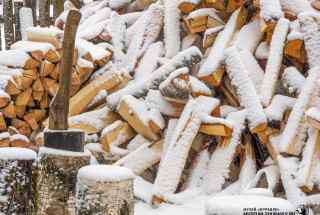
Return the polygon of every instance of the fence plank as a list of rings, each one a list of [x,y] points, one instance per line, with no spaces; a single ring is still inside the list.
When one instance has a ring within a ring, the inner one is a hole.
[[[24,6],[27,7],[31,8],[32,9],[33,21],[35,27],[36,25],[36,16],[37,18],[36,13],[36,0],[24,0]]]
[[[40,27],[50,27],[50,0],[39,0],[39,17]]]
[[[21,7],[23,7],[23,2],[16,2],[15,0],[14,5],[14,16],[15,32],[15,42],[20,41],[21,39],[21,34],[20,23],[19,12]]]
[[[14,25],[13,18],[13,13],[12,0],[3,0],[3,11],[4,25],[4,29],[5,45],[6,49],[9,49],[10,47],[14,42],[14,32],[13,23]]]
[[[55,22],[58,17],[64,10],[64,0],[53,0],[53,23],[55,23]]]

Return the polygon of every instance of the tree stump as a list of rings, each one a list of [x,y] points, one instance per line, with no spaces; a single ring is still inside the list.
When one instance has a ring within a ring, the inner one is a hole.
[[[67,215],[75,214],[75,207],[76,179],[78,170],[82,167],[90,164],[90,157],[91,153],[89,151],[83,152],[73,152],[42,147],[41,146],[39,153],[41,157],[39,164],[40,168],[39,183],[39,202],[37,214],[40,215],[58,215],[62,214]]]
[[[127,168],[118,166],[104,165],[90,165],[92,166],[87,166],[80,169],[78,174],[77,191],[77,201],[76,205],[77,209],[77,214],[82,215],[87,215],[91,214],[100,215],[134,215],[133,179],[135,178],[134,173]]]
[[[0,214],[34,214],[36,209],[35,204],[37,200],[36,187],[36,177],[37,173],[36,168],[33,164],[37,156],[35,152],[29,149],[21,148],[12,148],[0,148]]]

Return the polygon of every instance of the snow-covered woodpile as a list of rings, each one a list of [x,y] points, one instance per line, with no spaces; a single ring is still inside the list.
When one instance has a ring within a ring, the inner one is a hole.
[[[285,198],[295,204],[319,205],[320,167],[320,113],[318,100],[320,67],[320,20],[319,1],[297,0],[106,0],[102,1],[84,1],[85,5],[81,8],[82,18],[78,29],[74,55],[69,118],[69,128],[85,130],[87,147],[95,156],[99,162],[127,167],[153,184],[151,202],[162,201],[175,202],[175,194],[190,189],[209,194],[221,193],[228,194],[239,194],[250,193]],[[12,44],[11,50],[0,52],[1,108],[0,125],[4,132],[0,134],[0,146],[34,147],[42,145],[42,131],[48,124],[47,114],[50,102],[59,85],[59,71],[60,53],[64,27],[69,10],[76,8],[67,0],[64,11],[57,19],[53,28],[30,27],[25,30],[26,40]]]

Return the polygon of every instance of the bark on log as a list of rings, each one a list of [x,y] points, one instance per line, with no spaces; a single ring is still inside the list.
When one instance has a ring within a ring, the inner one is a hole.
[[[36,167],[32,165],[36,157],[36,153],[31,150],[27,149],[20,149],[23,150],[19,153],[23,153],[26,157],[24,161],[20,158],[8,154],[14,154],[18,155],[16,149],[4,148],[5,152],[1,152],[2,150],[0,148],[0,154],[5,153],[6,155],[0,159],[0,182],[1,186],[0,193],[0,214],[34,214],[36,209],[35,204],[37,200],[36,189],[36,173],[37,175]],[[29,157],[28,155],[32,155]]]
[[[70,156],[55,155],[47,153],[42,154],[40,149],[40,153],[42,156],[40,162],[41,169],[39,177],[39,202],[37,215],[69,214],[75,214],[75,203],[76,183],[76,179],[78,170],[82,167],[90,164],[90,156],[84,152],[82,156],[73,157],[71,152]]]
[[[91,166],[85,167],[79,170],[77,186],[77,214],[81,215],[94,214],[117,215],[119,214],[134,215],[133,181],[135,175],[128,169],[124,167],[102,165],[97,168]],[[120,180],[115,181],[110,178],[111,171],[114,177],[119,177]],[[117,169],[118,176],[115,172],[112,171],[113,169]],[[95,175],[99,176],[99,180],[95,180]],[[105,179],[103,179],[102,172],[105,176]],[[129,173],[123,178],[125,173]],[[89,171],[90,176],[86,175]]]

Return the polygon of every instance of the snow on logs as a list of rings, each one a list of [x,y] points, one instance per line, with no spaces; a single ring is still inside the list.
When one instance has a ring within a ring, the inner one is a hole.
[[[224,50],[227,48],[234,35],[234,33],[242,27],[244,23],[244,20],[248,13],[243,6],[233,13],[225,27],[218,35],[212,47],[212,51],[210,53],[208,57],[200,69],[198,77],[208,83],[214,86],[218,86],[219,85],[224,73],[222,66],[222,58]]]
[[[110,213],[117,214],[122,212],[128,215],[134,215],[134,202],[133,180],[135,176],[132,171],[124,167],[105,165],[90,165],[80,168],[77,177],[77,198],[76,202],[77,214],[81,215],[88,214],[106,214]]]
[[[236,91],[238,97],[240,101],[240,105],[248,110],[248,114],[249,128],[252,133],[258,133],[263,131],[266,129],[267,123],[266,117],[261,104],[260,105],[259,99],[256,93],[253,85],[248,75],[248,72],[242,62],[240,55],[235,47],[231,47],[226,50],[224,54],[224,61],[226,65],[226,69],[231,80],[231,83],[234,87]]]
[[[152,190],[153,196],[153,201],[164,200],[167,194],[173,194],[177,187],[183,170],[186,163],[186,158],[187,156],[193,141],[200,127],[201,122],[200,117],[200,110],[197,102],[193,101],[189,101],[184,110],[181,116],[175,129],[171,140],[167,150],[166,154],[163,159],[161,166],[161,171],[159,171],[155,182]]]
[[[179,68],[183,67],[187,67],[189,68],[193,65],[197,63],[201,60],[202,55],[199,49],[195,47],[192,47],[179,53],[173,58],[166,63],[155,71],[149,76],[123,89],[118,91],[107,97],[107,102],[111,110],[115,111],[120,101],[122,96],[127,94],[132,95],[137,97],[141,97],[147,94],[150,89],[157,89],[162,82],[174,71]]]
[[[282,61],[283,50],[285,43],[289,28],[289,23],[290,23],[287,19],[281,18],[278,22],[276,27],[274,31],[273,38],[270,47],[270,53],[269,55],[265,73],[264,78],[260,91],[260,99],[263,106],[266,107],[270,104],[271,100],[274,95],[280,69]]]
[[[301,152],[302,147],[303,147],[306,136],[306,127],[305,125],[307,120],[305,114],[307,110],[311,107],[311,103],[318,94],[317,83],[319,76],[319,67],[315,67],[309,71],[309,75],[306,80],[305,84],[302,89],[290,115],[286,126],[281,136],[281,140],[279,148],[279,152],[283,154],[287,154],[295,156],[299,156]]]

